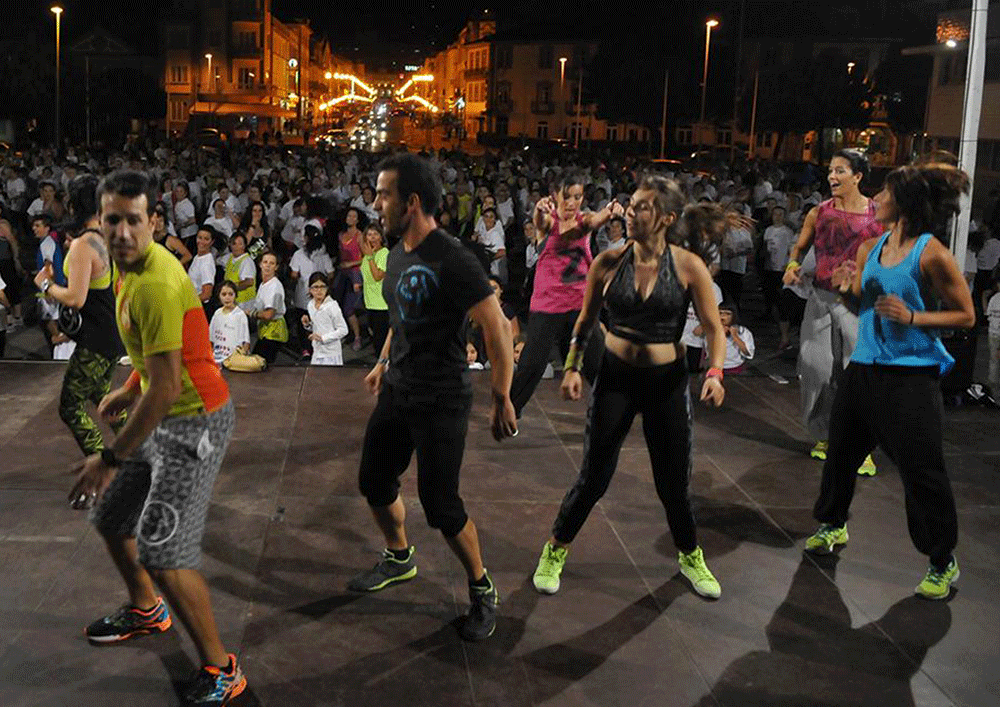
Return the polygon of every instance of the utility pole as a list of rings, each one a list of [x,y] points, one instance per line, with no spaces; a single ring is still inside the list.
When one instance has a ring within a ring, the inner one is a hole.
[[[665,150],[667,119],[667,106],[669,79],[669,67],[665,71],[664,92],[663,99],[661,125],[660,146],[659,157],[661,160],[665,158]]]

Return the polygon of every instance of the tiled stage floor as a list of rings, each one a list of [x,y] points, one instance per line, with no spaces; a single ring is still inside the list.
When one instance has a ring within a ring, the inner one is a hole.
[[[380,544],[354,480],[364,426],[373,402],[363,390],[363,371],[296,368],[230,378],[238,411],[237,433],[217,485],[205,543],[205,571],[226,645],[240,655],[251,689],[234,704],[285,707],[324,705],[500,705],[807,707],[993,706],[1000,703],[998,610],[1000,529],[1000,426],[995,412],[983,409],[949,411],[945,450],[960,510],[962,578],[950,603],[926,602],[911,595],[926,566],[907,538],[899,476],[882,456],[879,477],[861,480],[850,527],[852,539],[838,561],[818,562],[801,553],[821,467],[805,455],[809,445],[797,420],[797,388],[760,377],[727,379],[727,403],[721,411],[697,408],[693,488],[701,542],[725,593],[713,604],[693,595],[677,573],[676,556],[653,486],[639,423],[627,441],[616,478],[574,545],[558,596],[541,597],[529,579],[563,493],[573,480],[582,445],[584,405],[559,401],[555,382],[545,380],[525,415],[519,438],[496,445],[486,429],[486,378],[480,375],[463,476],[463,496],[481,531],[484,555],[504,597],[498,633],[485,644],[464,645],[451,625],[467,604],[462,570],[441,540],[423,523],[411,470],[404,487],[421,572],[415,582],[362,598],[344,592],[348,577],[374,562]],[[193,667],[193,646],[180,630],[104,650],[87,646],[81,628],[125,599],[99,538],[65,500],[72,478],[65,472],[79,453],[56,415],[62,367],[55,364],[0,363],[0,704],[5,707],[77,705],[127,707],[177,705],[176,687]]]

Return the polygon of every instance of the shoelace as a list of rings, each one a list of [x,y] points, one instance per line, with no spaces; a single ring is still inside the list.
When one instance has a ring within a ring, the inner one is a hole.
[[[945,575],[947,574],[947,570],[943,571],[939,571],[933,568],[929,568],[924,581],[939,586],[945,583]]]
[[[699,579],[707,579],[711,577],[711,574],[703,560],[699,561],[693,556],[686,556],[686,560],[685,564],[692,570],[693,570]]]
[[[816,535],[825,541],[837,533],[840,529],[830,525],[824,525],[817,531]]]
[[[554,576],[557,565],[559,561],[559,551],[555,548],[547,548],[545,558],[542,564],[542,569],[539,573],[545,576]]]

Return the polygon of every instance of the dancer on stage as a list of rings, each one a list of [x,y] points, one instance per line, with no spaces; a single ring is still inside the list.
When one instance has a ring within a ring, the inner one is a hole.
[[[664,506],[682,572],[698,594],[712,599],[721,596],[721,587],[708,568],[698,543],[688,490],[692,464],[692,422],[686,358],[680,340],[687,318],[688,303],[692,297],[704,329],[711,366],[702,385],[701,400],[720,406],[723,400],[722,369],[726,346],[711,277],[703,259],[709,241],[720,242],[727,225],[723,212],[713,205],[685,205],[685,197],[675,182],[656,175],[642,179],[625,214],[630,244],[600,254],[591,268],[582,310],[575,325],[562,383],[563,396],[577,401],[582,395],[581,359],[603,303],[607,308],[609,326],[603,356],[589,404],[582,465],[578,479],[565,497],[533,577],[537,591],[549,594],[557,592],[568,549],[591,511],[606,490],[615,471],[620,450],[636,414],[641,412],[656,490]]]
[[[525,346],[513,379],[511,396],[518,418],[543,376],[553,343],[558,340],[563,357],[568,352],[573,326],[579,316],[587,283],[587,275],[592,259],[590,235],[614,217],[620,217],[623,212],[622,205],[613,199],[600,212],[580,214],[584,191],[582,176],[571,172],[562,177],[554,198],[541,199],[536,205],[533,218],[541,244],[535,274]],[[600,338],[594,337],[592,347],[585,352],[584,373],[592,383],[600,360]]]
[[[398,241],[389,254],[382,286],[389,313],[391,327],[378,362],[365,380],[378,399],[365,433],[358,483],[385,538],[385,549],[380,562],[348,583],[349,590],[372,592],[416,576],[414,548],[408,543],[405,527],[405,507],[399,495],[399,476],[406,470],[415,449],[417,455],[418,493],[429,526],[440,530],[468,573],[471,607],[459,630],[464,639],[474,641],[487,638],[495,631],[498,593],[482,562],[476,525],[466,514],[459,492],[459,476],[472,401],[464,334],[467,314],[482,327],[490,362],[492,392],[491,427],[497,441],[517,434],[516,416],[508,394],[513,366],[510,326],[479,262],[458,240],[437,227],[434,217],[443,192],[436,172],[427,161],[409,153],[388,158],[379,169],[375,207],[381,213],[388,242]]]
[[[154,242],[150,219],[155,201],[155,185],[143,172],[119,171],[105,177],[98,190],[101,228],[123,279],[116,300],[116,325],[135,369],[124,385],[103,398],[98,412],[108,420],[131,408],[132,413],[112,445],[77,466],[79,477],[69,497],[75,509],[93,506],[91,517],[128,589],[129,603],[85,628],[90,642],[103,645],[169,629],[173,621],[166,605],[178,615],[196,646],[202,665],[185,692],[188,703],[202,707],[225,704],[247,686],[234,655],[225,651],[217,632],[206,583],[197,569],[213,485],[231,437],[235,418],[228,388],[213,357],[204,311],[182,266],[165,248]],[[157,596],[153,583],[161,589],[168,602]]]
[[[839,299],[831,280],[832,272],[843,262],[853,263],[860,244],[881,234],[881,228],[876,219],[874,203],[860,192],[859,186],[869,173],[868,157],[854,150],[844,149],[836,152],[831,160],[828,177],[833,197],[810,210],[803,224],[798,240],[791,250],[783,281],[787,285],[799,285],[801,266],[799,261],[813,245],[817,264],[813,292],[807,303],[800,333],[799,372],[803,422],[816,443],[811,452],[813,458],[826,460],[831,409],[837,388],[857,342],[858,319]],[[877,468],[870,456],[862,460],[857,473],[874,476]]]
[[[828,455],[824,466],[820,493],[813,515],[822,525],[806,542],[806,550],[823,555],[848,542],[847,521],[856,483],[855,467],[878,444],[898,467],[903,484],[909,532],[916,548],[930,558],[930,567],[915,593],[930,599],[945,599],[960,573],[953,552],[957,542],[957,517],[955,503],[945,468],[942,444],[942,396],[938,379],[955,364],[937,333],[943,328],[971,328],[976,324],[973,302],[963,274],[948,248],[932,234],[944,232],[949,219],[959,212],[959,198],[971,187],[967,174],[945,164],[900,167],[887,177],[885,186],[876,198],[878,220],[891,229],[882,237],[865,242],[858,250],[855,272],[843,265],[833,273],[833,284],[861,311],[858,342],[833,404]],[[940,300],[940,310],[929,297]]]
[[[115,367],[124,349],[115,325],[113,278],[113,267],[97,213],[97,179],[89,175],[80,175],[69,184],[69,206],[77,231],[62,266],[67,282],[66,287],[56,284],[51,264],[46,264],[35,277],[35,284],[42,293],[60,304],[59,326],[77,344],[69,359],[60,395],[59,414],[85,456],[100,453],[105,446],[102,433],[88,411],[88,403],[97,406],[109,391]],[[111,424],[117,431],[125,419],[116,419]]]

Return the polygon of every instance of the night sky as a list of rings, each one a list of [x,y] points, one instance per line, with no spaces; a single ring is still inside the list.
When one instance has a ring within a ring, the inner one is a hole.
[[[474,6],[452,0],[408,0],[392,3],[378,3],[368,0],[273,0],[273,10],[281,19],[309,18],[315,31],[326,33],[344,54],[356,54],[362,60],[376,62],[397,55],[404,46],[424,51],[439,48],[454,39]],[[677,32],[698,32],[705,16],[712,12],[724,20],[717,34],[720,42],[734,41],[737,10],[742,0],[667,0],[659,3],[631,0],[596,4],[561,0],[502,0],[491,8],[503,25],[547,25],[555,28],[588,27],[598,35],[626,42],[633,33],[659,27],[667,44]],[[743,0],[747,9],[747,35],[803,33],[866,36],[894,36],[920,41],[932,32],[934,13],[949,6],[969,6],[969,0]],[[155,13],[148,12],[143,4],[108,3],[104,0],[64,0],[63,29],[68,42],[97,22],[135,46],[150,45],[153,54],[157,41]],[[11,38],[30,29],[43,33],[52,31],[51,0],[7,3],[1,37]]]

